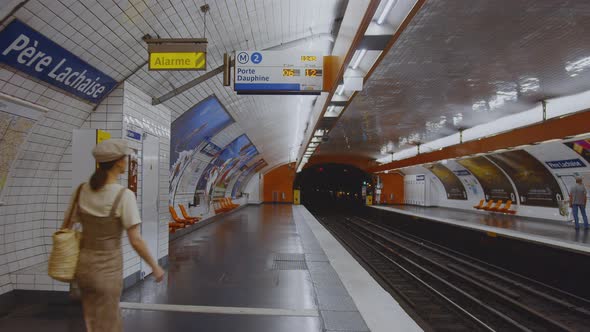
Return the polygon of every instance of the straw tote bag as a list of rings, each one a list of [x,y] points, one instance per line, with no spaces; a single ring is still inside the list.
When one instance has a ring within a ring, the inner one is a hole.
[[[49,276],[56,280],[64,282],[70,282],[74,280],[80,249],[80,240],[81,236],[80,232],[72,229],[72,217],[74,211],[77,207],[80,192],[82,184],[77,189],[74,200],[65,223],[60,230],[56,231],[53,235],[53,245],[48,264],[48,272]]]

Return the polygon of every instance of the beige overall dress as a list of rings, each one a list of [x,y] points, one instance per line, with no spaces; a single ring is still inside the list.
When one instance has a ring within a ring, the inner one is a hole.
[[[122,331],[122,323],[119,305],[122,290],[123,266],[121,243],[122,232],[124,228],[119,217],[114,216],[125,189],[123,187],[117,194],[108,217],[98,217],[82,212],[79,205],[77,205],[78,219],[82,225],[82,238],[80,248],[80,254],[76,272],[76,277],[81,293],[81,298],[87,326],[91,332],[115,332]]]

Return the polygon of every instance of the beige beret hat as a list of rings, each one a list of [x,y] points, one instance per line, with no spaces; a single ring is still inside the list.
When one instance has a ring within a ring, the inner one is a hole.
[[[112,161],[117,160],[127,155],[132,154],[132,150],[128,146],[127,140],[121,139],[110,139],[101,142],[93,148],[92,153],[96,161],[100,163]]]

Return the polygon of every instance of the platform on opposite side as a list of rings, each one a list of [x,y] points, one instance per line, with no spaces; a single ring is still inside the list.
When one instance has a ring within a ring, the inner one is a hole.
[[[413,217],[422,218],[461,227],[498,234],[509,237],[584,253],[590,253],[590,232],[582,229],[576,231],[571,223],[541,219],[494,213],[480,213],[476,211],[470,211],[439,207],[427,207],[407,205],[397,205],[395,206],[371,206],[371,208],[383,210]]]

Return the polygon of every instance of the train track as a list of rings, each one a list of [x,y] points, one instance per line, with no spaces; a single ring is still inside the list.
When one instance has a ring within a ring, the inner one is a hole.
[[[465,255],[361,217],[318,217],[320,221],[389,287],[395,297],[413,310],[426,329],[440,331],[581,331],[590,329],[590,302],[584,299],[499,268]]]

